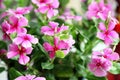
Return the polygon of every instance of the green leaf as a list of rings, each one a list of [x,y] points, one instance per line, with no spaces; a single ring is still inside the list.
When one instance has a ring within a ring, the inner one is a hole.
[[[1,73],[6,69],[4,67],[0,67],[0,73]]]
[[[65,56],[64,52],[60,50],[57,50],[56,53],[56,57],[60,58],[64,58]]]
[[[48,69],[49,70],[54,68],[54,65],[53,64],[49,62],[44,62],[46,63],[41,63],[42,69]]]
[[[17,33],[14,33],[10,35],[10,38],[13,39],[17,36]]]
[[[110,73],[115,74],[120,74],[120,63],[114,62],[113,61],[113,66],[111,68]]]
[[[14,68],[10,68],[10,70],[8,71],[10,78],[10,80],[14,80],[16,78],[20,76],[22,76],[22,74]]]
[[[68,37],[70,36],[66,34],[62,34],[61,36],[60,34],[60,39],[62,40],[70,38]]]
[[[7,49],[7,45],[4,41],[0,41],[0,49]]]

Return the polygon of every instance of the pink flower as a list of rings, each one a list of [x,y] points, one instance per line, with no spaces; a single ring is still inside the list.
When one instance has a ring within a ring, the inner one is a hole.
[[[15,11],[14,9],[9,9],[7,12],[7,13],[13,15],[11,14],[16,15],[22,15],[30,13],[30,12],[32,9],[33,8],[31,4],[30,6],[26,7],[17,7]]]
[[[21,17],[22,15],[22,18],[24,14],[28,14],[32,9],[33,7],[31,5],[27,7],[18,7],[15,11],[14,9],[10,9],[5,12],[3,12],[0,16],[0,20],[5,17],[8,16],[12,16]]]
[[[54,34],[56,34],[66,30],[68,30],[68,27],[63,25],[61,27],[58,27],[59,24],[55,22],[49,22],[49,26],[44,26],[41,28],[41,33],[45,34],[45,35],[50,35],[50,36],[53,36]],[[50,26],[50,27],[49,27]]]
[[[3,5],[3,0],[0,0],[0,9],[4,9],[5,7],[4,3]]]
[[[27,56],[25,55],[30,54],[31,54],[32,50],[32,47],[26,48],[22,47],[24,46],[19,46],[15,44],[10,44],[9,46],[9,50],[7,54],[7,56],[9,59],[14,57],[18,55],[19,55],[19,63],[23,65],[24,65],[29,62],[30,58]]]
[[[20,76],[14,80],[47,80],[43,77],[37,77],[34,75],[28,75],[24,76]]]
[[[106,20],[107,16],[108,16],[108,12],[111,11],[111,7],[107,4],[104,4],[104,0],[100,0],[102,1],[98,3],[96,2],[95,1],[90,4],[88,8],[87,15],[88,19],[92,19],[92,17],[101,18],[102,20]]]
[[[15,33],[15,32],[19,34],[20,33],[26,33],[27,32],[25,28],[22,27],[29,25],[28,24],[28,20],[24,17],[22,16],[19,18],[15,16],[11,16],[10,15],[9,20],[4,24],[9,26],[9,29],[5,32],[8,34]],[[6,27],[7,27],[8,26],[6,26]]]
[[[74,41],[72,35],[70,35],[68,39],[64,40],[67,44],[68,42],[69,47],[71,48],[74,43],[75,45],[75,39]]]
[[[33,0],[31,1],[39,7],[42,5],[47,4],[52,2],[52,0]]]
[[[98,57],[94,58],[93,57],[91,61],[88,65],[89,70],[95,75],[95,76],[102,77],[107,75],[107,71],[109,71],[112,65],[112,63],[108,60],[104,58]]]
[[[115,52],[113,52],[111,48],[107,48],[103,50],[105,51],[103,53],[99,52],[93,52],[92,58],[93,57],[102,57],[107,59],[108,60],[119,60],[119,54]]]
[[[3,40],[10,40],[10,34],[7,33],[8,29],[9,31],[10,26],[7,21],[4,21],[1,26],[3,34],[2,38],[3,36]]]
[[[60,19],[67,20],[72,20],[81,21],[82,19],[82,17],[80,16],[78,16],[71,14],[71,12],[69,8],[65,10],[64,13],[60,16],[59,17]]]
[[[47,11],[47,16],[50,20],[50,18],[57,15],[58,14],[58,10],[55,9],[59,7],[59,1],[57,0],[51,0],[53,1],[47,4],[43,4],[40,6],[39,7],[36,11],[37,12],[42,12],[40,13],[45,14]]]
[[[59,38],[54,38],[54,46],[50,46],[52,45],[47,42],[44,43],[43,46],[46,51],[50,53],[49,54],[50,58],[54,58],[55,56],[56,51],[59,50],[63,50],[66,56],[67,52],[68,53],[67,49],[69,49],[69,46],[65,41],[61,40],[57,39]]]
[[[109,26],[104,27],[106,26],[101,22],[99,25],[99,29],[102,31],[97,33],[97,37],[101,39],[105,42],[105,44],[109,45],[113,43],[114,39],[118,39],[119,37],[117,33],[113,30],[115,26],[115,22],[114,24],[111,20],[108,25]]]
[[[34,35],[26,34],[18,34],[18,36],[13,40],[13,44],[14,43],[18,45],[22,45],[23,47],[27,48],[32,46],[32,44],[37,44],[38,43],[38,39],[33,36]]]

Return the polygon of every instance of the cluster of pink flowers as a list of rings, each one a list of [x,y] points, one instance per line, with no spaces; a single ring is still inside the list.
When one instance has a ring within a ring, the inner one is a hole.
[[[88,19],[92,19],[93,17],[103,19],[101,20],[106,20],[108,15],[109,11],[111,11],[111,6],[109,4],[105,4],[104,1],[105,0],[100,0],[100,2],[97,2],[93,1],[88,7],[87,15]]]
[[[82,19],[82,17],[81,16],[77,16],[72,14],[69,8],[68,8],[66,9],[65,9],[64,13],[60,16],[59,17],[60,19],[67,20],[72,20],[81,21]]]
[[[92,60],[91,61],[88,65],[89,70],[94,73],[95,76],[100,76],[98,77],[106,76],[107,75],[107,71],[109,71],[112,66],[112,62],[110,61],[119,60],[119,56],[118,53],[114,52],[113,51],[111,48],[107,48],[105,49],[104,49],[103,53],[97,51],[93,52],[92,56]]]
[[[57,9],[59,6],[59,1],[57,0],[32,0],[33,3],[37,5],[38,8],[34,11],[39,12],[43,14],[47,14],[47,16],[49,19],[52,18],[52,17],[57,15],[58,14],[58,10]]]
[[[27,54],[31,54],[33,47],[32,49],[32,44],[36,44],[38,43],[38,39],[33,36],[34,35],[28,34],[27,33],[27,28],[26,30],[25,26],[28,26],[28,22],[27,18],[26,18],[22,15],[29,13],[31,9],[31,7],[23,7],[25,8],[20,7],[15,10],[10,9],[6,11],[6,12],[1,15],[2,17],[0,18],[3,18],[7,16],[9,18],[5,20],[4,21],[1,26],[2,27],[3,35],[3,39],[6,40],[12,40],[13,43],[9,45],[9,51],[7,52],[7,56],[8,58],[12,58],[18,55],[19,55],[19,63],[23,65],[27,64],[29,61],[30,60],[28,56],[27,55]],[[17,35],[13,37],[10,36],[14,34],[15,34]]]
[[[43,77],[37,77],[34,75],[28,75],[24,76],[20,76],[14,80],[47,80]]]
[[[58,26],[59,24],[55,22],[49,22],[49,26],[43,26],[41,29],[41,33],[43,33],[45,35],[52,36],[53,38],[53,42],[54,44],[53,45],[48,42],[45,42],[43,45],[44,49],[48,52],[51,59],[54,58],[55,58],[56,52],[56,51],[60,50],[64,52],[64,55],[69,54],[67,53],[71,50],[70,49],[75,42],[72,37],[73,36],[69,36],[69,38],[67,39],[62,40],[60,39],[60,35],[62,35],[62,32],[66,31],[67,29],[68,31],[68,26],[61,25],[63,26],[59,27]]]
[[[118,21],[115,18],[111,16],[110,11],[111,9],[109,5],[108,4],[104,4],[104,0],[99,1],[101,2],[93,2],[89,5],[87,13],[87,16],[90,20],[93,17],[99,18],[103,20],[103,22],[100,22],[98,26],[98,30],[99,30],[97,33],[97,37],[102,40],[105,44],[106,45],[111,48],[105,48],[102,53],[97,51],[93,52],[91,61],[88,65],[89,70],[96,76],[101,77],[105,76],[107,75],[107,71],[109,71],[111,69],[112,65],[112,61],[119,60],[119,54],[115,52],[114,51],[114,47],[112,51],[111,46],[111,45],[116,46],[116,43],[117,45],[119,38],[119,34],[115,31],[115,27],[117,23],[118,25]]]

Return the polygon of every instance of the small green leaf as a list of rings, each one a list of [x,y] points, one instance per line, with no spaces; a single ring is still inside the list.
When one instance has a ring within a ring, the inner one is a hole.
[[[44,69],[48,69],[49,70],[54,68],[54,65],[53,64],[49,62],[46,62],[41,64],[43,70]]]
[[[10,38],[13,39],[17,36],[17,33],[14,33],[10,35]]]
[[[65,56],[64,52],[60,50],[57,50],[56,53],[56,57],[60,58],[64,58]]]
[[[66,34],[62,34],[61,36],[60,34],[60,39],[62,40],[70,38],[68,37],[70,36]]]
[[[22,74],[14,68],[10,68],[9,73],[8,71],[10,78],[10,80],[14,80],[16,78],[20,76],[22,76]]]
[[[6,69],[4,67],[0,67],[0,73],[4,71]]]

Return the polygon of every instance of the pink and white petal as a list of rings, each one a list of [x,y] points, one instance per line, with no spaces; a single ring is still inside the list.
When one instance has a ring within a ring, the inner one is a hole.
[[[43,26],[41,29],[41,33],[45,34],[46,35],[52,35],[50,36],[54,35],[54,29],[53,31],[50,27],[46,26]]]
[[[119,58],[120,58],[118,53],[115,52],[111,54],[110,57],[111,60],[119,60]]]
[[[109,31],[113,30],[116,24],[112,21],[110,21],[108,25],[108,29]]]
[[[92,58],[101,57],[103,54],[101,52],[95,51],[92,53]]]
[[[38,39],[36,38],[34,38],[30,40],[32,42],[30,43],[37,44],[38,43]]]
[[[49,22],[49,26],[53,29],[56,29],[54,28],[58,27],[59,24],[56,22]]]
[[[19,76],[21,77],[18,77],[14,80],[26,80],[28,79],[24,76]]]
[[[111,54],[112,54],[112,49],[111,48],[107,48],[105,49],[104,50],[104,54],[107,54],[105,55],[109,54],[108,55]]]
[[[60,27],[60,31],[63,31],[68,30],[68,26],[61,25],[63,26]]]
[[[26,41],[22,42],[22,46],[26,48],[31,47],[33,45],[29,42],[31,41],[25,40]]]
[[[47,42],[46,41],[43,45],[44,49],[47,51],[53,51],[53,47]]]
[[[101,32],[98,32],[97,35],[97,37],[103,40],[104,40],[105,36],[105,34]]]
[[[113,40],[109,37],[105,37],[104,43],[107,45],[109,45],[113,43]]]
[[[117,38],[119,38],[119,34],[116,32],[115,31],[111,31],[109,34],[111,37],[119,39]]]
[[[42,14],[46,13],[49,9],[50,8],[46,5],[45,5],[43,6],[42,6],[37,9],[39,13],[40,11]]]
[[[53,0],[52,5],[53,8],[58,8],[59,6],[59,1],[57,0]]]
[[[101,24],[100,22],[98,28],[103,31],[107,30],[106,29],[105,25],[103,25],[105,24],[101,22]]]
[[[24,76],[29,80],[35,80],[33,79],[37,76],[33,75],[29,75],[31,74]]]
[[[17,22],[19,21],[18,17],[17,17],[13,15],[9,17],[9,21],[13,24],[19,23]]]
[[[13,39],[13,43],[17,44],[18,45],[22,43],[23,41],[24,40],[20,37],[15,37],[17,38]]]
[[[49,19],[53,17],[54,15],[54,13],[53,9],[49,9],[47,13],[47,16]]]
[[[67,50],[69,47],[68,43],[64,42],[65,41],[60,41],[58,45],[57,46],[58,48],[62,50],[62,49],[65,50],[63,49]]]
[[[43,77],[38,77],[33,80],[47,80]]]
[[[105,70],[101,68],[97,68],[97,70],[96,68],[94,72],[93,72],[95,76],[102,77],[107,75],[107,71],[105,71]]]
[[[31,53],[33,49],[32,47],[28,47],[27,49],[26,47],[26,54],[31,54]]]
[[[25,17],[21,16],[19,19],[18,27],[19,25],[19,27],[23,27],[28,25],[28,21]]]
[[[104,15],[103,13],[99,12],[98,11],[97,16],[99,16],[99,18],[103,19],[101,20],[106,20],[107,17],[105,15],[107,14]]]
[[[7,58],[9,59],[14,57],[18,55],[18,53],[13,51],[11,51],[7,53]]]
[[[30,58],[27,56],[23,54],[21,54],[19,58],[19,63],[23,65],[27,64],[29,62]]]
[[[18,45],[17,45],[13,43],[14,44],[10,44],[9,47],[9,51],[13,51],[17,52],[19,50]]]

